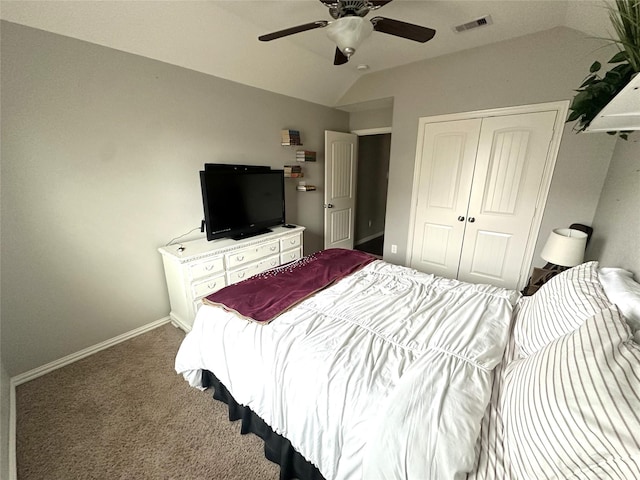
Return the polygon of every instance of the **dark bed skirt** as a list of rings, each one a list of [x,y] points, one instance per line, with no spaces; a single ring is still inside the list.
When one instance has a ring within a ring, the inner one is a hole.
[[[309,462],[299,453],[295,450],[287,439],[276,433],[258,416],[248,407],[238,404],[226,388],[213,373],[205,370],[203,374],[203,385],[208,388],[213,388],[213,398],[228,404],[230,421],[241,420],[241,434],[253,433],[259,436],[264,442],[265,457],[269,460],[280,465],[280,480],[290,480],[294,479],[305,480],[324,480],[324,478],[315,466]]]

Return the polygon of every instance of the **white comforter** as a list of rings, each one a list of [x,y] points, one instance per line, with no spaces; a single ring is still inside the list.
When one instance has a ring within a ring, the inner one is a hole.
[[[486,285],[474,285],[444,279],[377,260],[329,288],[319,292],[266,325],[252,323],[218,307],[205,306],[200,309],[191,332],[186,337],[176,357],[176,369],[195,387],[201,386],[201,369],[211,370],[239,403],[248,406],[278,433],[286,437],[305,458],[316,465],[326,479],[439,479],[460,478],[475,465],[474,447],[491,390],[492,370],[500,360],[506,342],[512,307],[518,296],[516,292]]]

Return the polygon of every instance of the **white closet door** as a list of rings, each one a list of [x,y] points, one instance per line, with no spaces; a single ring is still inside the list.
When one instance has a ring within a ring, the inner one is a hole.
[[[418,270],[456,279],[466,224],[466,217],[473,176],[474,166],[482,119],[472,119],[449,122],[424,124],[421,134],[422,139],[421,150],[422,159],[418,176],[418,191],[410,265]]]
[[[523,265],[523,258],[528,241],[535,241],[536,235],[532,235],[532,221],[539,197],[542,179],[552,137],[557,111],[535,113],[484,118],[479,141],[473,183],[467,216],[466,229],[458,275],[458,279],[476,283],[487,283],[508,288],[516,288]]]

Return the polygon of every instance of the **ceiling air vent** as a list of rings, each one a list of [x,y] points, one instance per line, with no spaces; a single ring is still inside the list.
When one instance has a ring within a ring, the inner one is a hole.
[[[490,25],[493,23],[490,14],[485,16],[481,17],[470,22],[459,25],[453,27],[453,30],[458,33],[477,28]]]

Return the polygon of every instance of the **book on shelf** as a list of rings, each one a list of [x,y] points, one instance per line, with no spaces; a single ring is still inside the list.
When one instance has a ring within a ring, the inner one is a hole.
[[[300,132],[297,130],[285,129],[281,131],[281,141],[282,145],[302,145],[301,141]]]
[[[316,160],[316,152],[312,151],[302,150],[297,150],[296,153],[296,160],[300,162],[315,162]]]
[[[285,165],[283,169],[284,171],[284,177],[291,178],[301,178],[304,176],[302,171],[302,167],[299,165]]]

